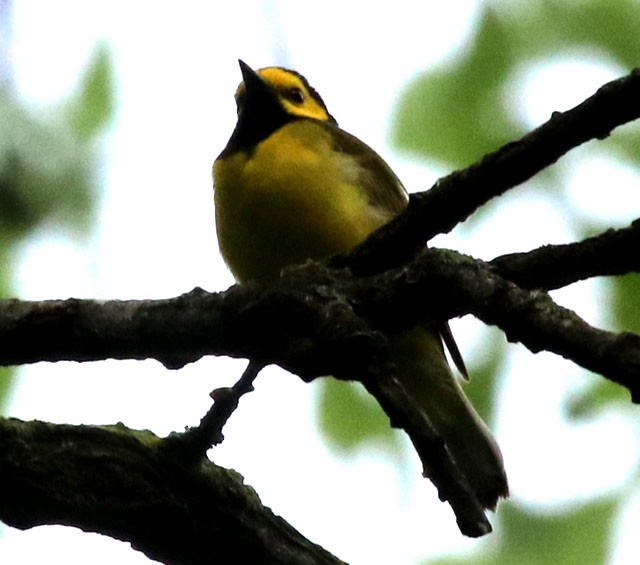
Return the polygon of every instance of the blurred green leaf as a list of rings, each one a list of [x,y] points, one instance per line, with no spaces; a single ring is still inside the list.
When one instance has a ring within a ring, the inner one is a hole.
[[[29,147],[14,146],[13,150],[6,154],[5,165],[0,173],[3,185],[7,189],[0,202],[0,219],[3,229],[10,229],[18,238],[44,222],[61,223],[76,227],[84,226],[91,199],[90,174],[88,167],[93,158],[85,148],[71,144],[67,145],[60,135],[55,137],[60,143],[53,145],[48,131],[25,123],[22,131],[30,137]]]
[[[457,60],[445,68],[424,74],[410,84],[402,98],[392,134],[395,143],[401,148],[421,156],[428,156],[454,167],[461,167],[469,164],[485,153],[498,147],[515,136],[518,130],[507,118],[502,106],[501,88],[506,75],[514,63],[503,25],[493,10],[485,8],[474,40]]]
[[[634,273],[612,278],[610,282],[611,288],[611,306],[612,326],[617,329],[631,331],[640,334],[640,274]]]
[[[637,0],[587,0],[579,2],[566,2],[544,0],[539,3],[541,9],[534,11],[530,22],[521,22],[520,29],[526,26],[531,30],[545,29],[536,40],[536,34],[528,34],[529,44],[554,46],[569,45],[588,48],[597,55],[611,57],[629,70],[640,62],[640,45],[637,39],[640,26],[640,13]]]
[[[613,329],[640,333],[640,274],[632,273],[626,275],[614,277],[607,281],[610,290],[607,295],[610,301],[609,310],[610,319],[606,325]],[[574,418],[583,418],[592,417],[602,410],[613,405],[628,405],[630,400],[628,390],[597,375],[586,391],[577,392],[569,401],[567,407],[570,416]]]
[[[463,382],[462,386],[465,393],[478,413],[486,423],[490,424],[494,419],[498,389],[498,380],[507,352],[504,336],[496,328],[487,328],[485,335],[482,339],[483,347],[481,348],[483,353],[470,369],[469,381]]]
[[[65,223],[71,226],[82,226],[87,215],[92,195],[91,180],[91,167],[94,163],[93,151],[87,146],[80,144],[69,135],[68,129],[40,121],[20,106],[18,102],[5,93],[1,111],[2,115],[0,130],[0,180],[3,190],[0,199],[0,229],[9,230],[18,238],[42,223],[51,221]]]
[[[548,0],[536,0],[524,3],[485,2],[476,33],[457,58],[439,69],[425,73],[412,82],[401,99],[391,137],[398,147],[420,156],[438,160],[453,168],[465,166],[497,147],[522,135],[525,130],[511,118],[513,105],[509,103],[509,82],[524,66],[553,55],[566,56],[588,50],[597,58],[620,64],[623,69],[629,70],[640,62],[640,43],[637,38],[640,27],[640,11],[636,0],[624,0],[614,3],[604,0],[587,0],[580,2],[563,2]],[[636,161],[640,159],[637,142],[639,134],[635,128],[633,135],[617,140],[614,146]]]
[[[615,498],[608,498],[569,508],[564,511],[552,513],[531,512],[523,509],[512,503],[502,504],[499,508],[500,523],[498,544],[489,548],[477,557],[436,559],[426,562],[432,565],[547,565],[551,564],[574,565],[601,565],[606,562],[609,546],[611,523],[618,506]]]
[[[620,157],[636,167],[640,167],[640,124],[636,122],[625,125],[615,131],[614,135],[610,136],[606,141],[607,147],[610,147],[621,156]]]
[[[78,89],[68,106],[69,123],[80,139],[87,139],[92,137],[104,128],[113,116],[115,107],[114,98],[114,80],[110,52],[105,44],[98,47],[89,66],[85,72]]]
[[[103,45],[96,53],[81,83],[78,94],[72,96],[73,101],[66,104],[63,111],[53,109],[33,111],[24,105],[11,90],[0,90],[0,232],[4,232],[3,243],[8,245],[43,223],[58,224],[77,229],[85,229],[88,225],[95,190],[93,172],[97,159],[97,150],[89,140],[107,123],[113,112],[113,82],[108,52]]]
[[[0,412],[1,414],[7,404],[8,399],[10,390],[13,383],[14,369],[10,367],[0,367]]]
[[[13,367],[0,367],[0,415],[7,404],[11,387],[13,383],[15,371]],[[4,270],[0,270],[0,298],[8,297],[8,273]],[[1,239],[2,233],[0,229],[0,263],[7,266],[9,263],[8,259],[4,253],[2,253],[2,243]]]
[[[318,414],[318,423],[323,434],[330,446],[339,451],[351,451],[365,445],[375,445],[389,448],[396,454],[400,448],[399,433],[390,427],[389,419],[380,408],[377,403],[364,389],[361,385],[330,379],[323,379],[319,391]]]
[[[569,398],[567,405],[567,409],[569,417],[575,419],[581,419],[592,418],[602,410],[613,405],[625,406],[629,406],[630,400],[629,391],[624,387],[605,379],[598,375],[594,375],[593,381],[586,391],[577,392]]]
[[[82,230],[88,227],[95,195],[94,168],[97,162],[98,151],[90,139],[102,129],[113,113],[113,82],[108,50],[104,46],[98,49],[83,79],[78,91],[64,107],[31,109],[9,87],[0,88],[0,257],[3,267],[0,273],[0,296],[9,296],[12,283],[12,251],[17,243],[44,224]],[[12,369],[0,368],[0,410],[6,401],[12,378]]]
[[[616,501],[610,498],[596,501],[553,514],[548,514],[528,512],[513,505],[507,505],[502,519],[504,540],[503,551],[499,552],[499,562],[527,565],[540,565],[556,562],[559,557],[564,565],[599,565],[605,562],[612,519],[617,506]]]

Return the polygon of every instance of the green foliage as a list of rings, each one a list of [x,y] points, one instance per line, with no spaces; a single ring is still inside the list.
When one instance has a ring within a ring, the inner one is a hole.
[[[608,551],[608,541],[612,519],[617,508],[615,497],[594,501],[552,513],[545,513],[528,511],[512,503],[503,504],[500,509],[501,521],[500,542],[476,558],[451,558],[432,560],[428,562],[432,565],[492,565],[498,563],[502,565],[547,565],[553,563],[562,563],[562,565],[600,565],[605,562]]]
[[[318,408],[319,422],[330,446],[343,453],[365,445],[387,446],[395,453],[399,448],[399,434],[390,428],[388,418],[369,394],[359,384],[342,382],[332,379],[324,379],[320,385]]]
[[[102,130],[109,122],[114,113],[115,106],[112,64],[110,58],[110,52],[105,45],[101,45],[97,50],[91,62],[82,79],[78,89],[69,103],[67,109],[68,121],[72,129],[80,139],[85,140],[94,136]]]
[[[94,172],[99,152],[94,139],[113,116],[113,75],[107,49],[103,46],[97,50],[81,79],[79,88],[62,107],[35,110],[29,107],[9,88],[0,88],[0,259],[4,267],[0,272],[0,296],[7,296],[12,293],[12,273],[11,266],[12,250],[34,230],[44,225],[54,228],[74,229],[78,234],[89,227],[95,194]],[[11,369],[1,369],[0,374],[0,409],[9,389]]]
[[[424,71],[407,85],[398,106],[391,133],[394,143],[404,151],[425,160],[442,164],[450,170],[468,165],[507,142],[527,133],[515,115],[516,80],[522,78],[533,65],[572,59],[584,59],[619,66],[621,75],[640,63],[640,10],[637,0],[584,0],[578,1],[532,0],[528,2],[485,1],[473,33],[458,54],[437,68]],[[581,506],[570,506],[551,514],[524,510],[511,503],[501,505],[496,516],[496,534],[489,542],[489,549],[475,557],[429,561],[440,565],[493,563],[527,565],[554,563],[595,565],[605,562],[611,536],[610,525],[613,514],[624,501],[621,494],[608,499],[587,501]],[[324,393],[320,410],[323,432],[344,450],[383,437],[379,422],[371,423],[369,413],[349,412],[352,405],[364,402],[344,386]],[[491,420],[499,381],[497,377],[505,355],[504,340],[489,333],[484,355],[477,366],[469,367],[472,378],[464,389],[484,418]],[[576,392],[567,405],[569,415],[575,418],[594,418],[604,409],[629,409],[629,395],[621,388],[594,375],[586,389]],[[616,278],[611,281],[609,327],[640,332],[640,274]],[[580,150],[582,156],[599,151],[628,165],[640,167],[640,126],[630,124],[618,130],[607,140]],[[566,205],[562,173],[556,168],[544,174],[550,189],[544,194],[558,205]],[[593,233],[602,229],[601,222],[575,214],[573,231]],[[337,412],[349,414],[349,432],[330,417]]]
[[[473,366],[471,378],[462,385],[466,395],[484,421],[490,424],[495,420],[496,399],[498,388],[498,378],[507,353],[505,339],[496,328],[487,328],[490,336],[483,340],[484,346],[481,356]]]
[[[7,92],[0,104],[5,114],[0,120],[3,124],[2,143],[0,150],[0,227],[5,245],[16,242],[43,223],[66,224],[77,226],[85,223],[88,215],[91,194],[89,189],[91,152],[70,135],[69,131],[56,125],[42,123],[18,104]]]
[[[454,64],[423,74],[408,85],[402,100],[392,133],[395,145],[419,156],[425,156],[455,167],[469,165],[485,153],[511,140],[518,128],[511,123],[501,103],[501,92],[503,84],[516,61],[512,54],[504,24],[491,9],[486,9],[482,16],[474,40]]]
[[[613,278],[608,281],[609,290],[607,294],[610,301],[609,319],[607,326],[614,330],[623,330],[630,331],[640,334],[640,274],[633,273]],[[584,418],[593,417],[604,409],[613,408],[620,410],[629,405],[629,394],[626,389],[616,384],[595,376],[591,381],[586,391],[582,391],[571,399],[568,405],[569,414],[575,418]]]
[[[1,413],[7,402],[12,383],[13,383],[13,369],[9,367],[0,367],[0,413]]]
[[[528,65],[552,56],[583,55],[588,52],[604,61],[617,63],[624,69],[630,69],[640,61],[640,44],[637,40],[637,31],[640,27],[640,12],[636,0],[624,0],[613,3],[605,0],[586,0],[579,2],[568,2],[539,0],[525,3],[486,3],[473,38],[456,59],[441,68],[424,73],[408,85],[399,107],[392,135],[397,146],[418,156],[440,161],[452,167],[467,166],[484,154],[525,133],[521,125],[511,119],[509,88],[516,74]],[[639,163],[640,130],[630,126],[623,135],[618,135],[607,145]]]
[[[569,416],[573,419],[586,419],[596,417],[602,410],[613,407],[620,409],[629,406],[630,400],[630,396],[628,390],[621,386],[597,376],[593,376],[590,386],[584,391],[580,391],[572,396],[567,403],[567,408]]]
[[[614,329],[623,329],[632,331],[640,334],[640,293],[638,290],[640,287],[640,274],[634,273],[614,278],[610,282],[611,286],[612,306],[611,311]]]
[[[108,122],[113,112],[111,71],[105,49],[100,49],[82,80],[80,91],[62,111],[54,109],[35,112],[27,107],[9,90],[0,91],[0,241],[5,249],[42,224],[79,228],[87,228],[94,191],[93,171],[96,164],[96,148],[89,138]]]

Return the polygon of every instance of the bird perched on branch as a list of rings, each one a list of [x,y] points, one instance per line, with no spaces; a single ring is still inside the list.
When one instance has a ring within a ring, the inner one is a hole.
[[[350,251],[371,233],[403,210],[408,200],[406,192],[393,171],[375,151],[354,136],[340,129],[319,95],[301,74],[279,67],[269,67],[255,71],[240,60],[243,80],[236,90],[238,121],[227,145],[216,160],[213,169],[217,235],[222,256],[239,283],[254,281],[265,283],[276,280],[285,267]],[[508,496],[508,487],[500,450],[488,430],[464,395],[445,358],[443,338],[462,373],[467,374],[446,322],[434,321],[389,337],[391,359],[396,367],[397,377],[409,395],[414,398],[444,442],[451,456],[483,507],[494,509],[499,498]]]

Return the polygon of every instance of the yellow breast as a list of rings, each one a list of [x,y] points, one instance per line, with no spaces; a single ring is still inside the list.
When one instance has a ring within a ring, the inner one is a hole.
[[[379,211],[370,206],[364,192],[358,185],[359,169],[352,159],[332,150],[330,129],[313,120],[298,120],[285,125],[256,146],[253,152],[239,152],[218,160],[214,166],[214,179],[217,232],[222,255],[239,282],[252,280],[265,282],[276,279],[284,267],[313,259],[321,259],[350,250],[386,220]]]

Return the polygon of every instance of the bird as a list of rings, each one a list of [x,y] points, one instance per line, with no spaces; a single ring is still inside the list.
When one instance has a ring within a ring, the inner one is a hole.
[[[312,260],[321,260],[353,250],[373,232],[403,211],[408,203],[407,193],[397,176],[379,154],[358,138],[340,128],[319,94],[302,74],[276,65],[255,70],[240,60],[242,80],[236,90],[237,122],[227,144],[213,163],[213,176],[216,231],[221,255],[239,284],[255,283],[268,284],[277,281],[283,269]],[[496,441],[465,395],[445,356],[443,340],[464,377],[467,373],[447,322],[433,320],[388,336],[390,355],[399,382],[418,405],[443,441],[451,457],[484,508],[494,510],[499,499],[508,496],[508,484],[501,452]],[[366,104],[366,91],[358,93]]]

